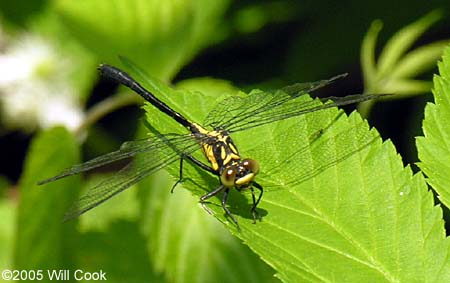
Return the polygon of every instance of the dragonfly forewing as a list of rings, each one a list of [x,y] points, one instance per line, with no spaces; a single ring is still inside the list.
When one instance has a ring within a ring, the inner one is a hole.
[[[148,145],[145,149],[138,152],[134,151],[133,158],[126,166],[109,178],[104,179],[102,182],[90,189],[74,204],[65,216],[65,220],[69,220],[80,215],[89,210],[95,207],[150,175],[179,159],[181,152],[188,154],[199,148],[198,142],[189,135],[175,135],[172,137],[165,135],[166,140],[161,140],[153,137],[154,141],[147,140]],[[136,147],[135,150],[140,149],[143,147]]]
[[[326,170],[350,158],[377,140],[377,136],[373,132],[366,129],[367,125],[363,122],[357,122],[353,127],[342,130],[337,129],[339,123],[338,118],[334,121],[330,121],[329,126],[319,129],[310,135],[301,137],[296,133],[292,132],[274,139],[273,144],[279,144],[288,143],[295,146],[285,150],[283,155],[278,154],[275,158],[280,162],[273,162],[271,167],[261,173],[260,179],[266,179],[265,183],[268,191],[275,190],[282,188],[292,188],[317,176]],[[271,156],[270,148],[259,147],[263,155]]]
[[[209,113],[203,124],[216,128],[221,128],[226,129],[230,132],[234,132],[239,131],[288,118],[280,115],[284,110],[287,104],[293,104],[300,107],[305,102],[297,99],[303,96],[334,82],[335,81],[346,76],[346,74],[342,74],[326,80],[304,83],[299,83],[288,86],[280,90],[272,91],[264,91],[256,90],[246,96],[234,96],[226,98],[221,102]]]

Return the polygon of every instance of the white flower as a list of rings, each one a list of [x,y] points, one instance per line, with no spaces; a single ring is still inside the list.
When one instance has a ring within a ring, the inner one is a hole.
[[[52,97],[43,102],[41,106],[41,112],[38,118],[39,123],[43,128],[47,128],[56,125],[60,124],[65,125],[68,129],[73,130],[77,129],[83,121],[83,113],[78,105],[75,104],[73,100],[68,100],[69,95],[65,95],[59,94]]]
[[[46,128],[57,125],[62,125],[71,130],[76,129],[82,121],[84,114],[77,100],[76,89],[69,83],[67,68],[71,66],[64,57],[56,51],[54,47],[41,38],[31,35],[25,35],[5,48],[5,52],[0,55],[0,103],[2,107],[2,120],[8,127],[17,127],[29,130],[39,127]]]

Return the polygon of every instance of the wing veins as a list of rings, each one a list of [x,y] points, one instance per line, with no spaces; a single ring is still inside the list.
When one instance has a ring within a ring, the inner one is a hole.
[[[155,172],[176,161],[180,150],[184,153],[189,154],[198,149],[198,143],[188,135],[179,137],[189,137],[191,142],[189,144],[185,144],[183,148],[176,151],[166,143],[162,142],[165,146],[151,151],[146,151],[135,156],[137,157],[110,178],[104,180],[97,185],[89,189],[87,193],[78,200],[67,213],[64,219],[66,221],[76,217],[88,211],[135,184],[146,177]]]
[[[51,182],[70,176],[85,172],[109,164],[132,157],[140,153],[153,150],[163,146],[166,141],[162,141],[154,137],[151,137],[134,141],[129,141],[122,144],[119,150],[105,154],[80,164],[74,165],[66,169],[56,176],[38,182],[39,185],[45,184]],[[191,138],[187,135],[168,134],[168,140],[174,143],[179,143]]]
[[[211,125],[215,128],[223,128],[228,130],[235,127],[236,124],[243,123],[257,116],[262,113],[271,113],[283,107],[287,102],[292,101],[310,92],[314,91],[327,85],[347,75],[345,74],[334,77],[330,79],[307,83],[295,84],[274,92],[257,92],[245,97],[234,97],[228,98],[221,102],[208,116],[205,121],[205,124]]]
[[[324,101],[329,100],[324,104],[317,104],[318,100],[312,100],[308,102],[285,104],[284,107],[278,108],[272,111],[262,112],[261,115],[255,115],[249,120],[242,119],[231,126],[227,129],[230,133],[244,130],[270,123],[317,111],[360,102],[378,98],[386,95],[384,94],[368,94],[364,95],[351,95],[343,97],[328,97],[320,100]]]

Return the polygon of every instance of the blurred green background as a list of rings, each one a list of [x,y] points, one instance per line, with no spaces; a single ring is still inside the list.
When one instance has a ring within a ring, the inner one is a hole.
[[[403,99],[369,107],[371,125],[376,126],[384,138],[391,138],[407,165],[417,161],[413,137],[421,134],[422,108],[431,98],[429,86],[440,52],[450,35],[449,2],[445,1],[279,1],[183,0],[161,1],[152,0],[4,1],[0,3],[0,148],[2,159],[0,166],[0,268],[81,268],[92,271],[107,270],[109,282],[211,282],[249,282],[278,281],[272,277],[274,271],[214,220],[195,208],[196,200],[183,190],[169,193],[173,180],[163,172],[146,180],[138,189],[130,190],[64,227],[59,221],[68,205],[77,197],[79,187],[85,187],[112,172],[111,168],[89,175],[86,182],[78,177],[42,188],[35,188],[36,177],[47,177],[62,168],[116,149],[123,142],[141,135],[141,98],[97,76],[96,66],[103,62],[120,66],[118,55],[128,57],[149,73],[167,83],[201,91],[221,92],[255,88],[274,89],[291,83],[324,79],[340,73],[349,72],[349,77],[319,94],[335,96],[367,92],[398,92],[398,85],[377,86],[361,68],[360,54],[364,38],[379,31],[375,52],[377,56],[391,37],[404,27],[421,19],[418,39],[410,43],[409,50],[429,46],[420,67],[412,68],[403,82],[410,83],[401,91]],[[62,155],[60,164],[48,164],[44,156]],[[58,128],[44,131],[58,125],[65,126],[65,130]]]

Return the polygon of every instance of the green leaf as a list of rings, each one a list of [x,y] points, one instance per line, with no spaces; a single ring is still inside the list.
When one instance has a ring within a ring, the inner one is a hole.
[[[17,209],[15,203],[10,199],[0,198],[0,255],[0,270],[3,270],[7,268],[10,269],[12,268],[12,257],[14,244],[15,228],[15,222]]]
[[[78,144],[72,135],[62,128],[55,128],[37,135],[30,148],[25,165],[25,169],[20,181],[20,201],[18,211],[16,240],[14,250],[14,264],[17,269],[52,269],[67,268],[72,266],[74,254],[73,250],[73,240],[76,235],[73,222],[62,224],[63,215],[71,204],[77,197],[80,186],[80,177],[73,177],[43,186],[37,186],[37,182],[55,174],[65,168],[79,161],[79,153]]]
[[[434,88],[433,92],[435,100],[435,103],[428,103],[425,109],[425,118],[423,122],[423,127],[424,137],[417,137],[417,145],[420,163],[418,165],[427,177],[427,181],[437,193],[440,201],[446,206],[450,208],[450,180],[448,172],[450,172],[449,160],[450,156],[450,57],[450,46],[444,50],[443,60],[438,63],[439,67],[440,76],[435,76],[434,81]]]
[[[440,57],[441,58],[444,49],[449,43],[448,39],[444,41],[439,41],[428,44],[420,47],[406,54],[398,63],[392,71],[390,75],[393,78],[398,78],[415,77],[431,69],[436,66],[436,63]]]
[[[421,175],[413,176],[409,166],[405,169],[391,142],[382,143],[377,133],[369,128],[356,113],[348,117],[336,109],[327,109],[246,131],[232,136],[243,157],[252,157],[260,162],[261,171],[256,180],[266,189],[258,211],[264,218],[254,226],[252,222],[250,194],[233,190],[229,197],[228,206],[240,223],[241,231],[237,230],[234,224],[225,217],[220,202],[220,196],[213,198],[208,206],[225,226],[278,272],[277,276],[285,282],[410,282],[414,281],[445,282],[450,278],[449,243],[445,236],[441,209],[433,205],[433,197]],[[162,98],[176,109],[200,122],[220,99],[214,94],[172,90]],[[186,179],[182,185],[198,197],[218,187],[218,179],[185,161],[183,171]],[[146,106],[148,122],[164,132],[174,132],[182,130],[167,117],[150,106]],[[176,179],[179,174],[178,163],[167,168]],[[161,237],[169,236],[164,232]]]
[[[438,10],[431,12],[415,22],[403,28],[396,33],[388,42],[381,53],[379,58],[379,62],[378,67],[379,75],[382,76],[391,71],[397,63],[400,58],[412,45],[428,28],[442,17],[442,13]]]
[[[260,30],[264,27],[274,23],[287,22],[299,16],[300,10],[288,1],[259,1],[249,5],[248,3],[236,11],[232,18],[233,24],[233,31],[238,31],[242,33],[254,33]]]
[[[168,282],[250,282],[280,282],[272,276],[275,272],[263,262],[247,247],[234,237],[219,223],[199,208],[198,200],[191,195],[183,185],[176,186],[173,194],[169,194],[174,181],[166,172],[161,172],[152,178],[147,179],[140,183],[140,199],[142,203],[142,230],[148,241],[148,251],[156,270],[165,275]]]
[[[219,79],[204,77],[206,78],[194,78],[181,81],[176,84],[176,88],[185,90],[198,91],[204,93],[213,93],[217,95],[228,94],[236,94],[238,91],[235,86],[234,86],[228,81],[223,80]]]
[[[378,90],[382,92],[389,93],[395,93],[397,98],[403,95],[408,96],[422,94],[430,91],[432,87],[432,83],[428,81],[409,79],[395,79],[397,80],[387,81],[383,87]]]
[[[114,221],[118,219],[126,221],[136,221],[138,214],[138,202],[136,199],[136,188],[133,186],[117,196],[111,199],[99,206],[82,215],[79,219],[80,224],[79,229],[80,232],[93,231],[106,231]],[[83,191],[82,195],[106,179],[110,178],[113,175],[110,173],[98,173],[90,176],[83,184]]]
[[[166,282],[153,271],[150,261],[148,253],[145,248],[146,240],[140,231],[137,221],[133,221],[120,219],[115,219],[115,221],[109,222],[101,231],[93,229],[83,232],[78,239],[79,247],[77,250],[79,266],[84,270],[88,271],[96,271],[103,270],[106,274],[107,282]]]
[[[226,0],[215,1],[213,6],[209,1],[201,0],[152,1],[133,0],[129,1],[115,0],[108,1],[98,0],[81,0],[79,1],[55,1],[55,9],[72,34],[90,50],[96,53],[99,58],[111,64],[117,63],[117,55],[124,55],[142,64],[148,72],[165,81],[169,81],[176,73],[182,67],[197,54],[197,52],[215,40],[216,29],[230,1]]]

